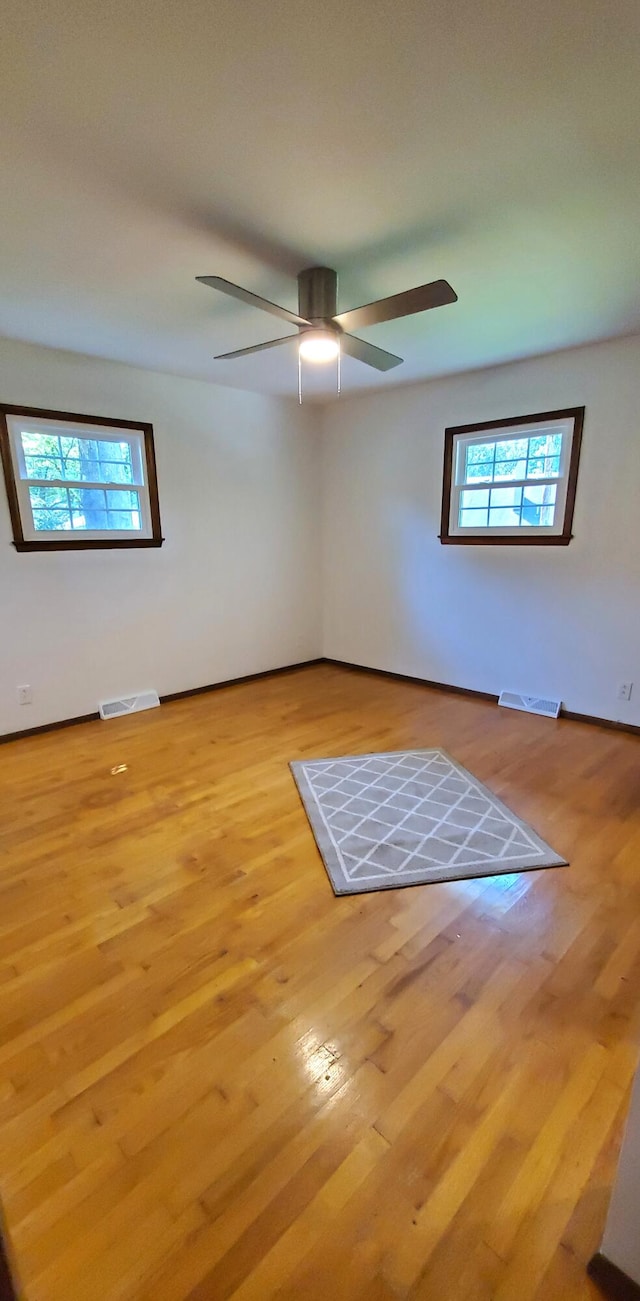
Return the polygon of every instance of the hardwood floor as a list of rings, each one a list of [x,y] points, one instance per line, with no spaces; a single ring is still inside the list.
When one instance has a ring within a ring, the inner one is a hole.
[[[572,1301],[599,1295],[584,1271],[599,1246],[640,1033],[640,744],[634,736],[502,711],[493,705],[325,665],[171,704],[133,718],[88,724],[0,746],[2,865],[0,869],[0,1190],[27,1301],[262,1301],[270,1297],[346,1301]],[[334,899],[286,764],[291,758],[441,744],[572,862],[568,868]]]

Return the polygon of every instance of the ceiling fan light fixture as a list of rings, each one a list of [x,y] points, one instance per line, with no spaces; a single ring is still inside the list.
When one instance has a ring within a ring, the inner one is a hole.
[[[448,282],[440,279],[337,314],[337,272],[332,268],[313,266],[298,273],[298,312],[285,308],[219,276],[197,276],[197,280],[209,287],[280,318],[297,327],[300,332],[217,355],[214,360],[228,360],[242,357],[286,344],[297,338],[298,343],[298,397],[302,401],[302,360],[309,361],[313,364],[337,363],[337,393],[341,389],[340,371],[343,354],[380,372],[385,372],[401,364],[402,358],[364,340],[350,332],[355,328],[374,326],[456,302],[457,295]]]
[[[302,359],[313,363],[320,364],[335,360],[339,356],[340,350],[339,334],[331,329],[315,328],[303,332],[300,338],[299,347],[299,354]]]

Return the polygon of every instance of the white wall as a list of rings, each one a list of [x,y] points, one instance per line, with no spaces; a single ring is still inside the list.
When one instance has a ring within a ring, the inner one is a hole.
[[[164,694],[309,658],[321,653],[319,575],[320,505],[323,486],[325,655],[496,693],[504,686],[559,695],[568,709],[638,724],[640,714],[640,339],[634,338],[559,353],[539,359],[368,396],[345,398],[320,410],[261,396],[10,341],[0,341],[0,400],[153,422],[165,545],[159,550],[20,554],[13,549],[4,491],[0,484],[0,734],[95,710],[98,700],[151,685]],[[442,547],[438,541],[444,426],[582,404],[587,407],[572,544],[567,549]],[[630,679],[636,683],[630,704],[616,701],[617,684]],[[15,687],[32,684],[33,705],[17,706]]]
[[[607,1218],[605,1233],[601,1249],[602,1253],[640,1286],[640,1071],[636,1076],[615,1184]]]
[[[320,654],[318,481],[319,475],[318,412],[310,407],[298,408],[294,400],[266,397],[10,341],[0,341],[0,401],[153,422],[164,542],[161,549],[17,554],[13,547],[7,503],[0,475],[0,734],[94,711],[99,700],[150,686],[162,694],[300,661]],[[33,689],[33,705],[18,707],[15,686],[29,683]]]
[[[601,344],[365,397],[348,398],[324,409],[324,653],[328,656],[493,693],[507,687],[560,697],[569,710],[640,724],[640,338]],[[578,405],[587,406],[572,541],[567,548],[531,548],[443,546],[439,543],[444,427]],[[627,679],[636,683],[630,704],[617,701],[617,685]]]

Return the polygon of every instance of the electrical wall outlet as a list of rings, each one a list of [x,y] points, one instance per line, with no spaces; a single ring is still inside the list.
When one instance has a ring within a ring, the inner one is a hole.
[[[19,705],[27,705],[32,703],[32,689],[30,685],[17,686],[17,697]]]
[[[624,682],[619,685],[618,692],[618,700],[627,702],[631,700],[633,686],[633,682]]]

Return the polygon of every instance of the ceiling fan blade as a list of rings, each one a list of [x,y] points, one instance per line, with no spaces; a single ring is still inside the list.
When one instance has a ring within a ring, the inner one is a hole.
[[[309,322],[295,313],[253,293],[235,284],[217,276],[197,276],[196,280],[223,293],[240,300],[296,325],[309,325]]]
[[[299,334],[286,336],[260,344],[232,351],[228,353],[215,356],[213,360],[233,359],[262,351],[288,342],[293,339],[298,340]]]
[[[457,301],[457,295],[446,280],[438,280],[429,284],[417,287],[337,315],[334,319],[344,329],[358,329],[434,308]]]
[[[343,333],[340,337],[341,350],[350,356],[380,371],[387,371],[402,363],[403,359],[349,334]]]

